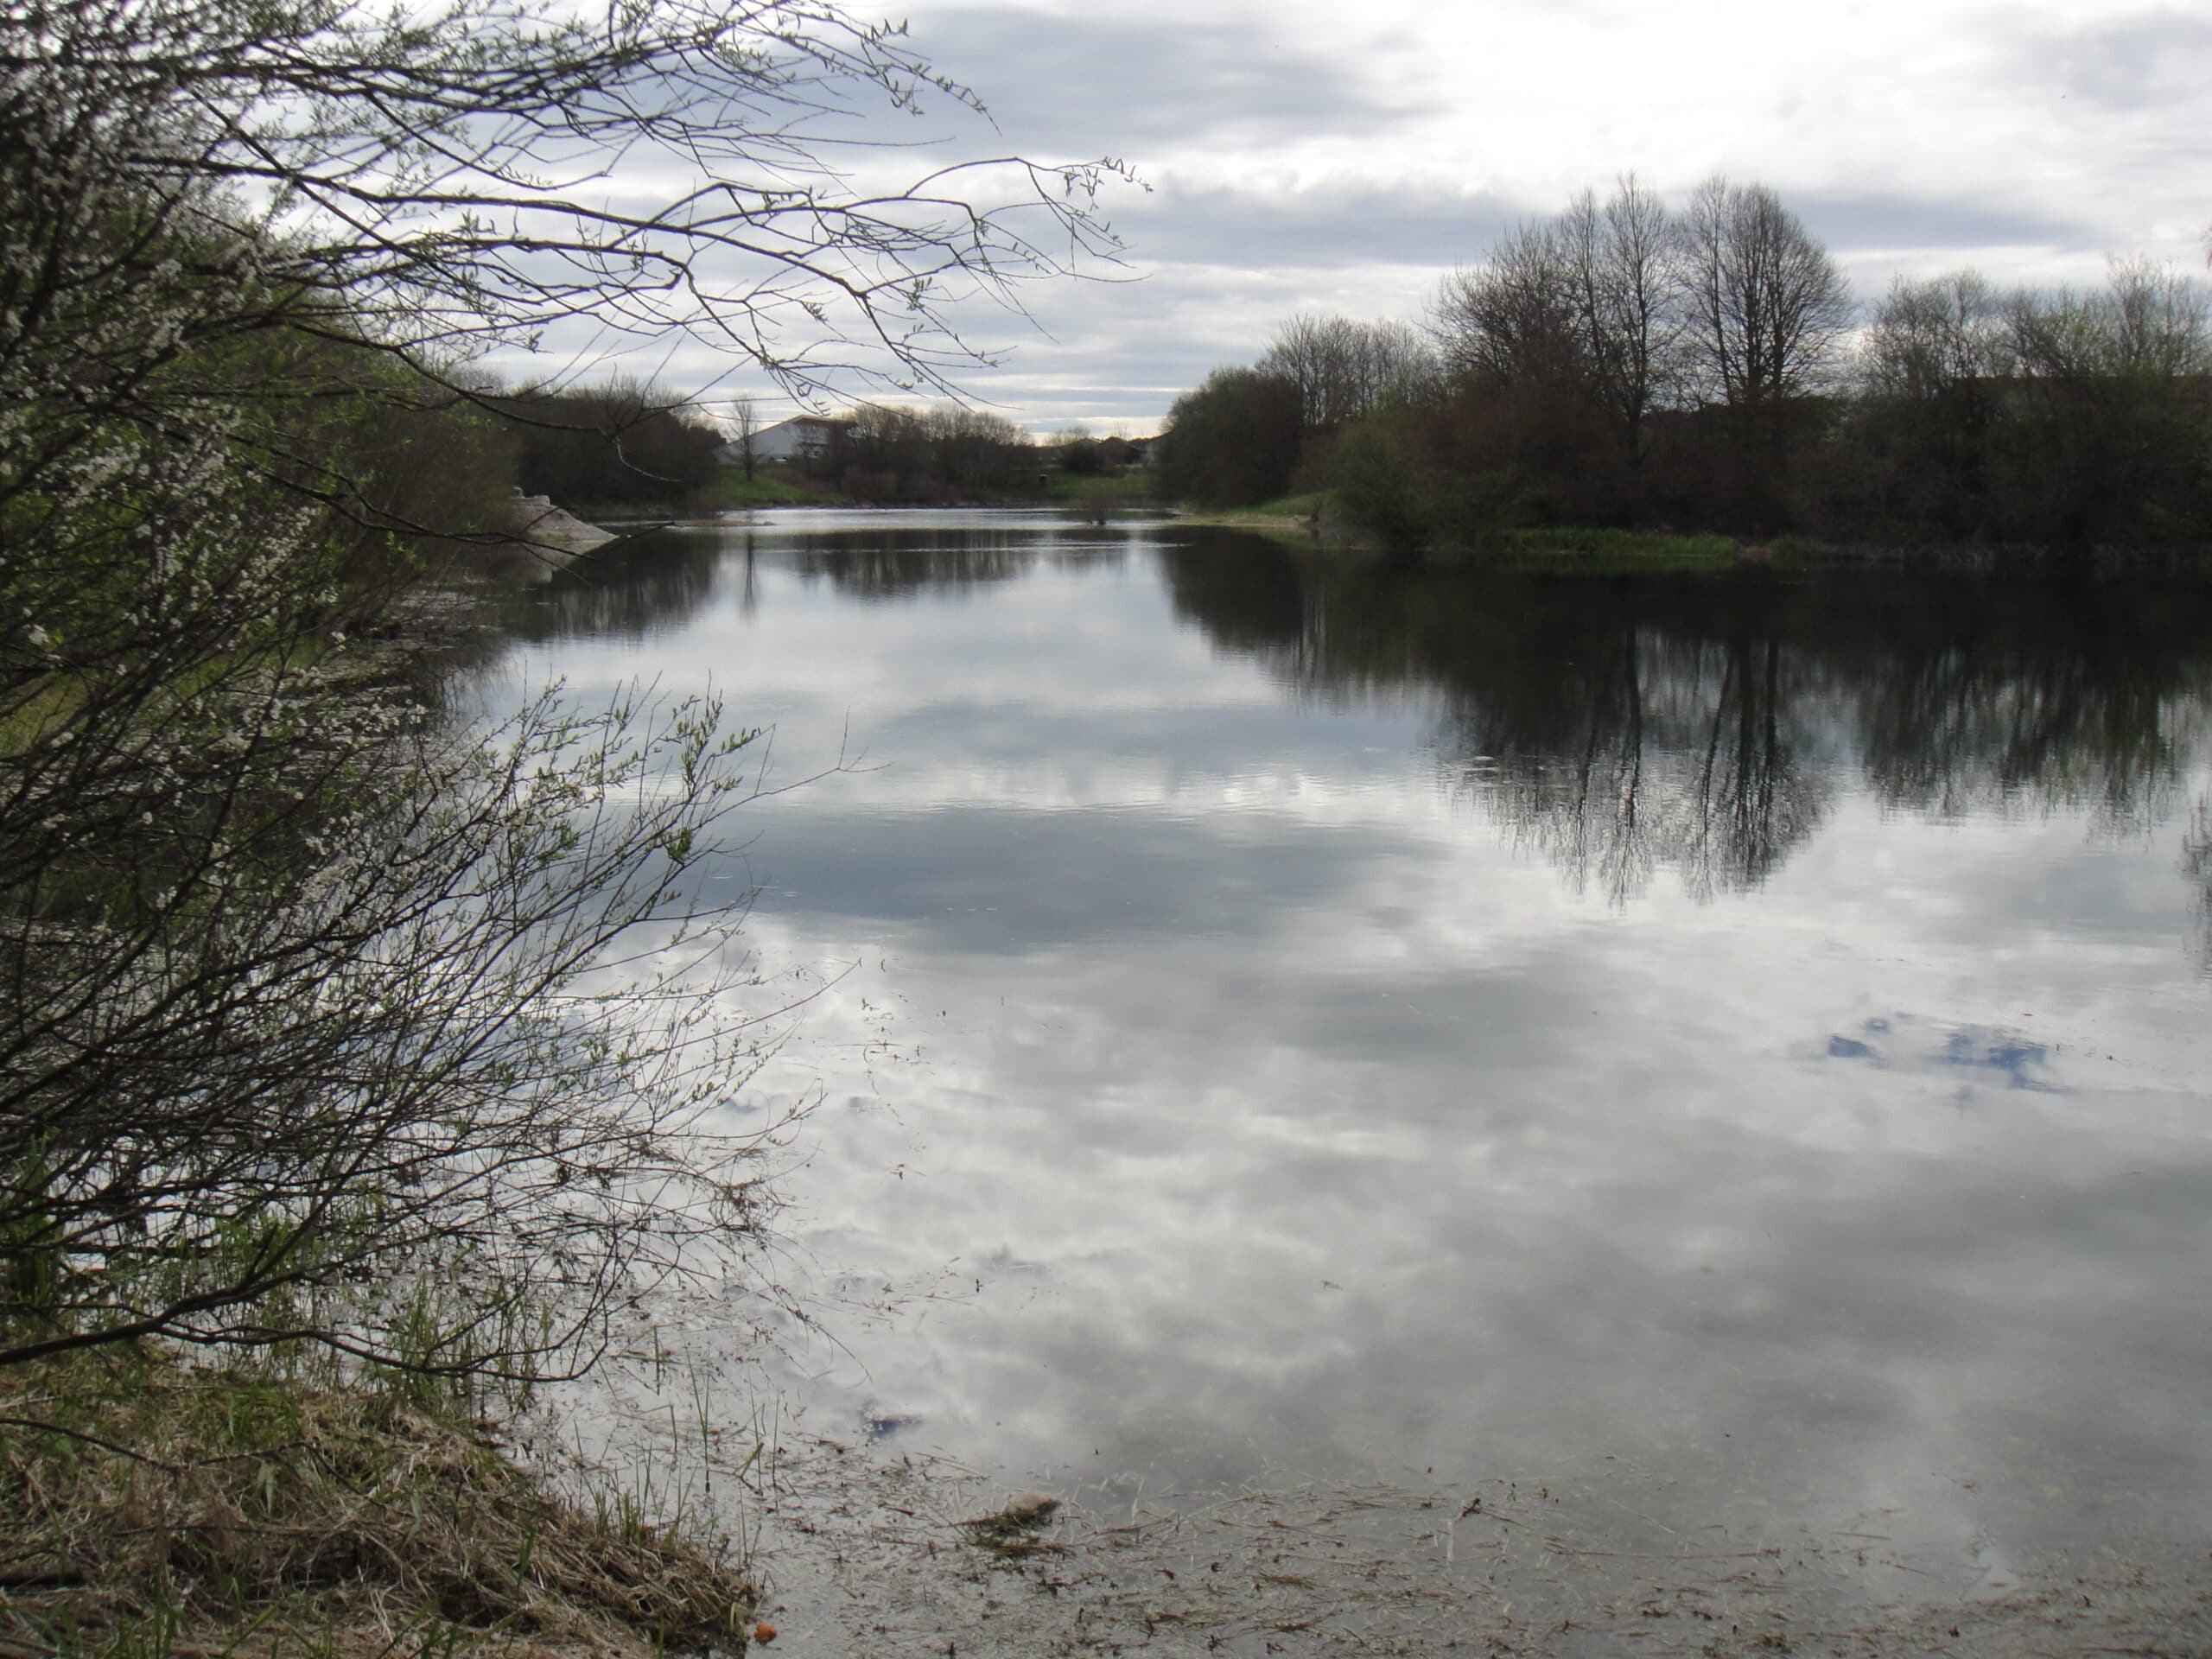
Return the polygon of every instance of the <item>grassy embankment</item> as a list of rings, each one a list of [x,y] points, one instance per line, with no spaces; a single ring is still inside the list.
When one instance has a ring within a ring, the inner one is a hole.
[[[1619,575],[1664,571],[1708,572],[1729,569],[1744,563],[1788,563],[1790,549],[1747,543],[1720,535],[1610,529],[1543,528],[1496,530],[1471,549],[1455,550],[1445,556],[1516,571],[1563,574]],[[1205,511],[1179,514],[1179,524],[1245,530],[1275,538],[1310,544],[1318,525],[1324,540],[1357,548],[1374,545],[1370,540],[1338,518],[1332,492],[1318,492],[1286,497],[1248,508]]]
[[[1051,505],[1083,508],[1098,505],[1117,511],[1148,506],[1157,502],[1150,474],[1142,468],[1132,467],[1120,473],[1090,475],[1070,474],[1054,471],[1045,474],[1045,486],[1039,499]]]
[[[1180,526],[1235,529],[1287,545],[1311,547],[1321,537],[1338,546],[1364,546],[1361,538],[1330,518],[1331,493],[1322,492],[1290,496],[1245,508],[1174,508],[1174,522]]]
[[[520,1659],[648,1659],[673,1647],[742,1649],[756,1595],[724,1543],[683,1524],[652,1525],[634,1493],[603,1491],[575,1502],[508,1456],[493,1429],[451,1400],[359,1378],[338,1387],[272,1363],[202,1367],[137,1345],[22,1364],[0,1375],[0,1653],[10,1659],[179,1659],[188,1655],[359,1659],[497,1651]]]
[[[753,479],[746,480],[741,466],[731,466],[709,483],[681,497],[656,499],[644,498],[613,502],[556,499],[556,504],[588,524],[636,526],[644,523],[682,521],[754,508],[849,505],[849,498],[779,468],[760,467]]]
[[[1764,545],[1750,545],[1715,534],[1681,535],[1661,531],[1594,529],[1548,528],[1496,531],[1472,556],[1512,570],[1604,575],[1632,574],[1658,570],[1702,572],[1726,570],[1741,564],[1773,563],[1776,552]]]
[[[842,505],[847,499],[838,493],[800,480],[781,469],[757,468],[753,476],[747,480],[741,465],[726,467],[720,477],[695,499],[695,512],[733,511],[750,508]]]
[[[1292,530],[1305,533],[1319,513],[1325,522],[1333,519],[1333,493],[1319,492],[1290,496],[1244,508],[1203,509],[1178,512],[1179,522],[1196,525],[1225,527],[1261,531]]]

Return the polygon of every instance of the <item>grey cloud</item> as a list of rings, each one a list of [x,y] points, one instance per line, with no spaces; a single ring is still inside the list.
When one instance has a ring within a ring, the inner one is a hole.
[[[2055,80],[2069,92],[2114,111],[2139,112],[2154,106],[2195,101],[2212,73],[2212,20],[2199,12],[2160,9],[2114,17],[2075,29],[2045,33],[2031,40],[2026,48],[2031,64],[2044,76]]]
[[[1863,251],[1960,250],[1998,246],[2038,246],[2072,250],[2099,245],[2098,232],[2081,219],[1960,199],[1840,190],[1796,190],[1787,193],[1785,200],[1840,257]]]
[[[1307,309],[1414,317],[1426,296],[1428,277],[1389,277],[1377,300],[1332,298],[1328,273],[1204,264],[1167,261],[1149,229],[1140,235],[1131,227],[1134,252],[1147,270],[1143,281],[1122,284],[1077,283],[1042,296],[1037,320],[1048,333],[1014,341],[999,370],[974,382],[979,394],[1016,408],[1034,429],[1046,429],[1073,417],[1148,426],[1158,421],[1176,397],[1221,365],[1250,362],[1263,351],[1280,321]]]
[[[1443,197],[1403,186],[1376,185],[1312,190],[1279,196],[1245,190],[1166,188],[1124,217],[1123,226],[1135,258],[1276,271],[1294,269],[1425,265],[1439,270],[1478,262],[1516,221],[1547,215],[1562,204],[1522,201],[1491,192]],[[2073,248],[2097,245],[2097,232],[2082,220],[2026,208],[1952,198],[1830,189],[1788,191],[1785,200],[1841,255],[1862,249],[1940,249],[2028,245]]]
[[[1351,73],[1329,55],[1255,37],[1249,27],[1193,21],[1173,26],[1098,12],[1071,16],[966,7],[931,14],[915,29],[915,43],[939,70],[974,87],[1001,130],[1019,145],[1048,143],[1079,153],[1103,151],[1141,157],[1148,149],[1217,143],[1279,141],[1346,127],[1373,135],[1421,112],[1421,106]]]
[[[1408,186],[1379,184],[1337,186],[1286,194],[1167,185],[1124,217],[1123,228],[1135,259],[1210,264],[1268,271],[1412,264],[1445,268],[1477,260],[1514,221],[1545,210],[1487,192],[1444,196]]]

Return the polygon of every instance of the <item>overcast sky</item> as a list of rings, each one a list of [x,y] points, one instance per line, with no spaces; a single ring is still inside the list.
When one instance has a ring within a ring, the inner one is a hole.
[[[2125,0],[1856,0],[1785,10],[1767,0],[1360,0],[922,1],[907,12],[915,46],[982,97],[997,124],[945,118],[894,129],[950,133],[948,153],[1014,149],[1039,159],[1123,158],[1150,188],[1115,196],[1108,215],[1128,245],[1127,281],[1031,290],[1040,334],[988,309],[973,314],[974,338],[1014,347],[1006,365],[973,377],[974,394],[1040,432],[1080,420],[1098,431],[1152,432],[1174,397],[1219,364],[1251,360],[1284,316],[1305,309],[1416,321],[1441,273],[1480,260],[1500,228],[1630,168],[1675,201],[1713,171],[1771,184],[1843,262],[1862,297],[1878,295],[1896,273],[1930,273],[1970,262],[2001,283],[2097,283],[2110,253],[2144,253],[2202,269],[2212,187],[2212,6],[2131,5]],[[673,377],[702,378],[688,359]]]

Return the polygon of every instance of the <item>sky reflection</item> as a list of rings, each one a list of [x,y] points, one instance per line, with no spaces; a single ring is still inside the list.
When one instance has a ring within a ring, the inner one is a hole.
[[[858,533],[836,523],[695,535],[541,596],[506,672],[561,675],[587,700],[626,678],[720,687],[738,718],[774,721],[779,776],[863,761],[750,810],[711,893],[760,889],[749,938],[764,963],[842,969],[761,1083],[765,1101],[819,1098],[788,1179],[798,1273],[839,1339],[761,1362],[826,1422],[948,1452],[1029,1484],[1231,1485],[1271,1473],[1542,1477],[1619,1459],[1662,1478],[1666,1525],[1845,1525],[1864,1516],[1994,1561],[2103,1540],[2193,1536],[2212,1484],[2202,1381],[2212,1362],[2212,1138],[2190,812],[2207,793],[2212,595],[1865,587],[1859,596],[1771,586],[1484,585],[1314,563],[1253,543],[933,518],[912,534],[878,517]]]

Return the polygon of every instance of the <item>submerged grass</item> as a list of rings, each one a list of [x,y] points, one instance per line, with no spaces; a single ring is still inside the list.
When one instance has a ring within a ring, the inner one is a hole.
[[[11,1659],[168,1659],[172,1656],[311,1654],[331,1659],[494,1649],[525,1659],[644,1656],[671,1648],[741,1648],[755,1592],[723,1541],[648,1522],[638,1503],[616,1496],[586,1509],[509,1456],[489,1423],[367,1382],[321,1387],[263,1368],[192,1366],[156,1352],[60,1359],[0,1374],[0,1656]]]

